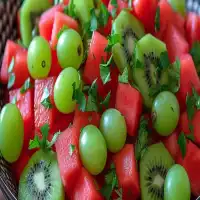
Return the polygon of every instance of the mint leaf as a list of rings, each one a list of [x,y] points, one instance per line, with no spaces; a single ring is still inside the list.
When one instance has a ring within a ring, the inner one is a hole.
[[[109,35],[107,39],[108,39],[108,44],[105,49],[104,51],[107,52],[111,52],[112,51],[112,47],[116,44],[120,42],[120,35],[118,34],[112,34],[110,35]]]
[[[155,23],[155,30],[157,33],[160,29],[160,7],[158,6],[156,10]]]
[[[35,149],[36,148],[40,148],[40,140],[38,135],[35,135],[34,139],[29,141],[29,150]]]
[[[53,107],[53,105],[51,103],[49,91],[47,87],[45,87],[42,98],[41,99],[41,103],[45,108],[49,109]]]
[[[190,134],[186,135],[186,137],[187,139],[192,141],[193,143],[195,141],[194,134]]]
[[[123,72],[122,75],[119,75],[118,80],[120,83],[125,83],[125,84],[129,83],[129,78],[128,69],[129,68],[125,67]]]
[[[60,30],[57,35],[57,39],[59,39],[63,32],[69,28],[65,25],[60,29]]]
[[[71,144],[70,143],[69,150],[69,155],[72,156],[74,151],[75,151],[75,145]]]
[[[143,68],[144,66],[144,64],[138,59],[136,59],[135,61],[135,65],[134,63],[133,67],[138,68]]]
[[[15,63],[15,59],[16,58],[12,57],[10,64],[8,68],[8,73],[11,73],[13,70]]]
[[[110,67],[113,57],[113,55],[111,55],[111,56],[107,63],[106,64],[102,58],[102,64],[100,64],[100,74],[103,84],[105,84],[111,80],[110,75]]]
[[[192,46],[192,50],[191,48],[190,53],[193,59],[195,65],[197,68],[200,64],[200,42],[198,41],[196,42],[194,42]]]
[[[27,90],[33,87],[33,84],[32,86],[31,81],[29,77],[24,83],[24,84],[20,89],[20,93],[22,94],[26,93]]]
[[[164,53],[163,51],[160,55],[160,65],[162,69],[165,69],[169,67],[170,66],[170,62],[169,58],[168,53],[166,50]]]
[[[105,27],[107,25],[110,14],[108,11],[107,7],[103,4],[105,3],[101,3],[100,9],[100,13],[98,19],[98,21],[101,27]]]
[[[186,107],[188,118],[190,121],[192,120],[195,113],[195,100],[193,96],[187,95],[186,100]]]
[[[98,29],[98,23],[95,11],[95,8],[93,8],[90,10],[91,18],[90,27],[90,31],[94,32],[95,31]]]
[[[62,132],[58,131],[59,132],[54,133],[53,137],[51,141],[52,142],[47,142],[47,149],[49,149],[54,145],[57,140],[59,136]]]
[[[116,9],[118,6],[117,0],[111,0],[111,5],[115,7]]]
[[[75,19],[77,19],[76,12],[75,11],[75,7],[74,0],[70,0],[70,2],[68,6],[64,8],[64,13],[71,17]]]
[[[194,87],[192,87],[192,93],[195,100],[195,105],[197,110],[200,110],[200,97]]]
[[[178,59],[168,68],[169,82],[169,88],[171,92],[176,93],[179,91],[180,87],[180,60]]]
[[[11,89],[15,82],[15,74],[13,72],[9,74],[9,77],[8,82],[7,89]]]
[[[111,94],[111,90],[106,96],[104,100],[101,102],[100,101],[100,105],[107,109],[109,106]]]
[[[178,138],[178,142],[181,152],[183,159],[185,157],[186,153],[186,145],[187,143],[185,135],[182,131]]]

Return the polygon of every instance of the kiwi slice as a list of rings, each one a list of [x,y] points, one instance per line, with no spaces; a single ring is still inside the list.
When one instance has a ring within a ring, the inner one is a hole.
[[[170,168],[174,163],[174,161],[171,156],[170,154],[162,143],[156,143],[158,144],[154,144],[147,148],[147,149],[140,161],[140,175],[141,195],[141,199],[144,200],[163,200],[164,198],[164,181],[166,177],[167,173]]]
[[[143,26],[138,19],[133,16],[128,10],[122,10],[115,20],[114,21],[112,27],[112,34],[118,34],[119,36],[119,43],[113,46],[112,52],[113,54],[113,58],[115,62],[121,73],[122,73],[125,67],[128,67],[130,70],[130,67],[133,63],[133,54],[135,46],[135,41],[139,40],[140,38],[144,36],[145,32]]]
[[[18,196],[19,200],[30,200],[34,199],[49,200],[64,200],[64,191],[60,176],[60,172],[58,166],[56,155],[53,151],[47,151],[39,150],[32,156],[24,170],[20,178],[19,187],[19,192]]]
[[[151,108],[152,107],[153,99],[150,94],[150,90],[153,88],[159,87],[161,85],[167,85],[168,83],[168,75],[167,70],[158,70],[160,66],[156,66],[157,61],[160,59],[161,53],[167,52],[166,45],[161,41],[156,38],[150,34],[147,34],[138,41],[136,45],[135,52],[135,65],[133,68],[133,78],[135,83],[138,87],[143,97],[144,103],[144,104],[147,108]],[[139,62],[141,66],[140,67],[136,66],[136,61],[140,61]]]
[[[21,8],[20,13],[20,26],[22,41],[25,47],[28,47],[32,39],[32,31],[33,31],[36,24],[39,16],[46,10],[51,7],[51,4],[49,0],[25,0]]]

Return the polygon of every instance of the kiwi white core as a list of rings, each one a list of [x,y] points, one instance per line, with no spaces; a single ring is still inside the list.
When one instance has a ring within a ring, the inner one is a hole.
[[[37,187],[38,190],[40,191],[44,191],[45,189],[45,181],[44,172],[40,171],[39,171],[38,172],[34,174],[34,182]]]
[[[162,188],[163,184],[164,186],[164,181],[163,177],[158,174],[154,177],[153,185],[155,185],[159,187],[160,188]]]

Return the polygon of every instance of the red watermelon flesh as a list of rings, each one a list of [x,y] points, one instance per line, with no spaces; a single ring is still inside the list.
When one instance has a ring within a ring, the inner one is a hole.
[[[51,45],[53,49],[55,49],[57,44],[58,40],[57,36],[60,30],[65,26],[69,28],[73,29],[77,31],[79,31],[79,26],[76,20],[75,20],[69,16],[65,14],[60,12],[56,12],[55,15],[53,27],[51,38]]]
[[[52,32],[53,26],[55,15],[56,12],[63,12],[64,9],[62,4],[59,4],[49,9],[42,14],[40,18],[39,25],[39,30],[40,36],[44,37],[46,40],[50,41],[51,39]]]
[[[53,125],[55,122],[55,116],[57,111],[55,107],[53,96],[54,85],[56,81],[56,77],[51,77],[44,79],[35,81],[35,88],[34,105],[35,123],[35,130],[38,131],[40,130],[41,126],[43,126],[45,124],[49,124],[50,130],[52,129]],[[46,88],[47,88],[49,92],[49,95],[50,101],[53,106],[54,107],[49,109],[44,107],[41,103],[43,96],[45,87]]]
[[[7,40],[6,46],[5,49],[3,58],[2,63],[2,65],[0,69],[0,79],[2,83],[7,84],[8,82],[8,68],[10,64],[13,57],[15,58],[17,52],[23,50],[23,48],[21,46],[14,42],[10,40]]]
[[[103,200],[103,198],[99,192],[96,187],[94,178],[86,171],[87,170],[83,168],[82,167],[81,174],[79,177],[70,199],[75,200]]]
[[[24,125],[24,148],[27,149],[28,149],[30,139],[33,139],[34,137],[34,122],[33,99],[34,98],[33,89],[29,89],[25,94],[21,94],[20,91],[20,89],[14,89],[16,90],[11,90],[9,93],[9,98],[11,103],[14,97],[15,98],[17,99],[16,104],[19,109],[23,119]]]
[[[63,4],[65,5],[69,5],[68,4],[70,0],[63,0]]]
[[[110,1],[108,5],[108,11],[111,13],[113,9],[117,9],[116,12],[117,16],[119,14],[122,9],[128,8],[128,1],[120,0],[115,1],[117,2],[117,8],[114,7],[111,2],[113,1],[111,0]]]
[[[133,2],[133,6],[134,12],[137,18],[142,22],[144,26],[146,31],[152,33],[154,33],[155,28],[155,21],[156,11],[158,4],[158,0],[134,0]]]
[[[195,142],[200,145],[200,122],[199,124],[200,120],[200,111],[196,111],[196,112],[193,118],[192,123],[194,130],[193,129],[194,133]],[[180,118],[180,128],[185,134],[189,134],[192,132],[189,129],[189,123],[188,119],[187,112],[186,112],[182,113],[182,114]]]
[[[192,92],[192,87],[194,87],[198,92],[200,88],[200,81],[195,67],[192,58],[189,54],[187,54],[182,56],[181,55],[180,61],[181,65],[180,76],[180,88],[178,92],[177,93],[177,97],[182,111],[184,111],[186,108],[186,96]]]
[[[69,197],[77,184],[77,180],[80,178],[81,172],[81,168],[82,168],[78,150],[79,142],[79,140],[76,133],[76,129],[73,127],[68,127],[58,138],[58,139],[55,144],[60,172],[61,178],[66,192]],[[74,148],[74,150],[71,155],[70,153],[70,148],[72,144]]]
[[[164,41],[166,44],[169,56],[171,62],[174,62],[178,56],[179,59],[181,55],[188,53],[189,49],[189,46],[186,40],[179,30],[178,29],[178,28],[171,24],[169,24],[167,29],[165,33],[164,40]]]
[[[186,23],[186,33],[187,39],[189,43],[190,47],[192,47],[192,45],[195,41],[199,41],[200,39],[200,19],[198,15],[194,13],[190,12],[187,14]]]
[[[137,169],[135,157],[134,152],[134,148],[133,144],[126,144],[122,150],[116,154],[114,156],[114,163],[115,163],[117,178],[118,176],[119,185],[122,189],[123,194],[122,195],[124,200],[128,200],[137,199],[140,195],[139,176],[138,170]]]
[[[105,62],[107,59],[108,55],[104,50],[106,47],[108,43],[108,42],[106,38],[96,31],[94,32],[93,33],[92,38],[90,46],[86,63],[84,69],[83,75],[83,79],[86,84],[92,84],[92,82],[96,79],[97,79],[98,91],[100,95],[100,96],[105,97],[107,94],[100,76],[100,65],[102,62],[102,57]]]
[[[129,84],[125,84],[119,83],[118,85],[116,99],[116,109],[120,111],[123,116],[124,116],[126,121],[128,134],[132,136],[136,136],[140,118],[142,113],[142,97],[140,93],[134,88]]]

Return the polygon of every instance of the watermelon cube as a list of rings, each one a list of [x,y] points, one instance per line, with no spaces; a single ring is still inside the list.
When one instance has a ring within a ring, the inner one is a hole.
[[[200,122],[199,124],[200,118],[200,111],[196,111],[192,120],[192,124],[194,129],[193,128],[195,142],[200,145]],[[187,114],[187,112],[185,112],[181,115],[179,124],[181,131],[182,131],[186,134],[190,134],[192,132],[189,129],[189,122]]]
[[[55,107],[53,95],[54,85],[56,81],[56,77],[51,77],[44,79],[35,81],[35,88],[34,105],[35,123],[35,131],[36,129],[37,133],[44,124],[49,124],[50,130],[51,130],[55,121],[55,116],[57,112],[57,110]],[[50,101],[53,106],[53,108],[46,108],[40,103],[42,102],[45,89],[46,88],[47,88],[49,93],[49,97]]]
[[[98,192],[95,184],[94,179],[86,170],[87,169],[82,168],[80,177],[79,177],[75,187],[73,191],[73,193],[70,199],[75,200],[103,200],[103,198],[99,192]]]
[[[198,15],[194,13],[190,12],[187,14],[186,23],[186,33],[187,39],[189,43],[190,47],[192,47],[192,44],[197,41],[200,41],[200,19]]]
[[[10,40],[7,40],[7,41],[5,49],[3,58],[2,63],[2,65],[0,69],[1,70],[0,73],[0,79],[2,83],[7,84],[8,82],[8,68],[10,64],[13,57],[15,58],[17,52],[23,50],[23,48],[21,46],[14,42]]]
[[[14,89],[16,90],[11,90],[9,93],[9,99],[11,103],[15,97],[16,99],[16,104],[20,111],[23,119],[24,125],[24,148],[27,149],[28,149],[30,139],[33,139],[34,135],[34,113],[33,108],[34,102],[33,104],[34,93],[33,89],[30,89],[25,92],[27,93],[22,94],[20,93],[20,89]]]
[[[58,40],[57,36],[60,30],[65,26],[69,28],[73,29],[77,31],[79,31],[79,26],[76,20],[75,20],[69,16],[65,14],[60,12],[56,12],[55,15],[53,27],[51,38],[51,45],[53,49],[55,49],[57,44]]]
[[[57,12],[63,12],[64,9],[62,4],[59,4],[49,9],[42,14],[40,18],[39,25],[39,30],[40,36],[44,37],[48,42],[49,40],[50,42],[52,33],[53,25],[56,11]]]
[[[134,148],[133,144],[126,144],[122,150],[116,154],[114,156],[114,163],[115,163],[117,178],[118,176],[119,185],[122,189],[122,195],[124,200],[128,200],[137,199],[140,195],[139,176],[138,169],[137,171],[136,161],[134,153]]]
[[[182,33],[181,33],[177,27],[171,24],[169,24],[167,29],[165,33],[164,40],[164,41],[166,44],[169,56],[170,61],[173,62],[175,61],[178,56],[179,59],[181,55],[188,53],[189,49],[189,46],[185,38]]]
[[[100,119],[100,115],[96,112],[83,112],[78,109],[78,107],[77,105],[75,112],[74,120],[73,122],[73,126],[76,127],[77,133],[76,131],[78,139],[80,135],[81,129],[90,124],[95,125],[93,126],[99,127]]]
[[[55,144],[60,172],[62,181],[66,192],[68,196],[70,196],[76,185],[79,178],[81,174],[81,170],[82,168],[78,150],[79,140],[76,133],[76,129],[73,127],[68,127],[58,138],[58,139]]]
[[[200,165],[200,149],[194,144],[190,141],[187,143],[186,150],[186,155],[183,160],[180,152],[177,161],[177,163],[182,165],[185,169],[187,172],[190,182],[191,186],[191,190],[193,194],[193,195],[198,196],[200,195],[200,175],[199,171]]]
[[[90,46],[86,63],[84,69],[83,75],[83,79],[86,84],[92,84],[92,82],[96,79],[97,79],[98,91],[100,95],[100,96],[105,97],[106,95],[107,94],[100,76],[100,65],[102,62],[102,58],[105,62],[107,60],[108,54],[104,50],[106,47],[108,43],[107,39],[98,32],[96,31],[94,32],[93,33],[92,38]]]
[[[142,97],[140,93],[134,88],[129,84],[125,84],[119,83],[118,85],[116,97],[116,109],[120,111],[123,116],[124,116],[126,121],[128,134],[131,136],[136,136],[139,123],[142,112]]]
[[[180,61],[181,65],[180,74],[180,88],[178,92],[177,93],[177,97],[182,111],[184,111],[186,108],[186,98],[187,94],[191,94],[192,90],[192,86],[193,87],[197,90],[195,91],[199,91],[200,87],[200,82],[194,63],[192,57],[188,54],[181,56]]]

